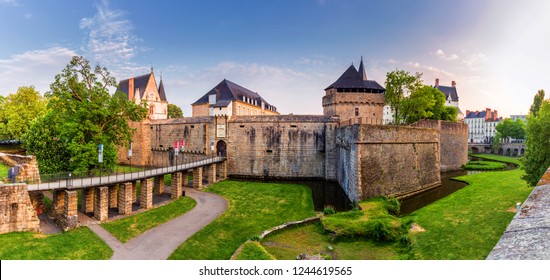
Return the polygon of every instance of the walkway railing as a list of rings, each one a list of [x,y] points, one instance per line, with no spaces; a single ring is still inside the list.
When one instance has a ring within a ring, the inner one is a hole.
[[[28,191],[48,190],[57,189],[76,189],[97,186],[108,185],[132,181],[159,176],[176,172],[200,167],[214,163],[222,162],[226,159],[223,157],[215,156],[208,158],[191,162],[175,163],[171,166],[157,167],[152,167],[129,173],[98,174],[95,176],[74,176],[70,173],[56,174],[59,176],[52,176],[44,175],[40,177],[45,179],[38,183],[34,183],[28,184]]]

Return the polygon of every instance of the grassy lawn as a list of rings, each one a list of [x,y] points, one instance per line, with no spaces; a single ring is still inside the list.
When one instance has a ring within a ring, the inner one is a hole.
[[[102,223],[101,226],[103,227],[119,240],[124,243],[146,231],[181,215],[191,210],[196,205],[196,201],[189,197],[181,197],[181,198],[166,205],[138,214],[129,217],[106,223]]]
[[[0,259],[5,260],[92,260],[109,259],[113,253],[111,249],[94,233],[86,227],[81,227],[61,234],[51,235],[45,235],[27,232],[23,233],[12,233],[0,235]]]
[[[1,163],[0,164],[0,180],[4,178],[7,178],[8,174],[8,170],[9,168]]]
[[[319,254],[331,259],[344,260],[387,260],[400,259],[404,258],[400,253],[402,247],[396,244],[388,244],[376,243],[365,238],[341,239],[337,242],[330,241],[330,237],[325,231],[321,223],[315,223],[313,224],[291,228],[268,236],[262,240],[262,244],[269,254],[281,260],[295,260],[298,255],[303,254],[315,255]]]
[[[171,255],[169,259],[229,259],[238,247],[248,239],[259,234],[263,231],[288,221],[301,220],[315,215],[310,188],[302,185],[249,182],[227,180],[208,187],[206,191],[221,195],[229,201],[229,208],[224,214],[186,241]]]
[[[521,178],[523,171],[519,169],[507,171],[485,172],[456,178],[469,183],[470,185],[411,214],[417,223],[427,231],[414,234],[412,238],[415,244],[415,248],[420,258],[425,259],[485,259],[502,235],[515,213],[515,203],[523,202],[532,190]],[[493,155],[483,155],[477,154],[474,156],[520,164],[517,158]]]
[[[492,170],[498,170],[506,168],[506,164],[505,163],[490,161],[470,161],[462,167],[467,170],[483,170],[487,171]]]

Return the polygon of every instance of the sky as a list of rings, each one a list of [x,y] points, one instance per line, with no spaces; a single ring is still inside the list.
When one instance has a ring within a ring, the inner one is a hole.
[[[421,73],[425,84],[432,85],[437,77],[441,84],[450,86],[452,81],[456,81],[461,111],[490,109],[498,110],[500,116],[526,114],[538,89],[550,90],[550,1],[465,0],[459,1],[433,0],[404,0],[384,1],[352,0],[238,0],[157,1],[134,0],[111,1],[107,0],[85,1],[61,0],[46,1],[0,0],[0,96],[16,92],[18,87],[32,85],[43,94],[49,90],[49,86],[74,55],[82,55],[93,64],[107,67],[117,81],[149,73],[152,66],[158,83],[162,75],[168,101],[181,107],[185,116],[191,116],[191,104],[223,80],[227,79],[258,93],[284,114],[322,114],[321,100],[325,90],[353,63],[357,68],[363,56],[368,78],[384,85],[386,73],[398,69]]]

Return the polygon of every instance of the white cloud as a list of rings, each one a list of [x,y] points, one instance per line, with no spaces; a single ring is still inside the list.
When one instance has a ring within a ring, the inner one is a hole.
[[[16,92],[17,88],[21,86],[27,86],[34,85],[37,90],[43,93],[49,90],[49,85],[54,81],[55,75],[60,73],[64,67],[68,64],[73,56],[78,55],[74,51],[66,48],[58,47],[54,47],[49,49],[28,51],[21,54],[14,55],[7,59],[0,59],[0,95],[7,95]]]
[[[456,54],[448,54],[443,51],[444,50],[439,49],[435,52],[434,53],[438,58],[449,61],[459,59],[459,56]]]
[[[479,69],[483,67],[488,60],[487,56],[485,54],[481,53],[477,53],[475,54],[469,55],[469,56],[462,60],[469,70],[473,70],[474,71]]]
[[[109,7],[109,2],[105,0],[96,5],[96,14],[92,17],[86,18],[82,18],[79,24],[80,28],[87,31],[87,37],[82,48],[86,55],[101,65],[111,68],[128,62],[140,52],[138,45],[140,39],[132,33],[133,26],[130,20],[127,19],[124,11],[111,9]]]
[[[424,75],[424,76],[428,75],[435,76],[439,76],[443,75],[447,77],[453,77],[454,75],[453,73],[443,70],[434,66],[421,64],[418,62],[409,62],[407,65],[412,67],[416,69],[416,70],[420,70]]]

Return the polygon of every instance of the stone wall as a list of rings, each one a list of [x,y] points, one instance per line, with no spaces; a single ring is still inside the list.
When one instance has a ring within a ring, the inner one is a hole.
[[[342,122],[359,117],[377,119],[381,122],[383,118],[383,107],[385,103],[385,94],[363,93],[352,93],[336,92],[336,89],[330,89],[322,99],[323,112],[325,116],[338,116]],[[355,115],[355,111],[356,107],[358,111],[358,116]]]
[[[412,125],[414,127],[420,127],[436,129],[440,135],[440,144],[439,149],[440,153],[441,171],[456,170],[462,169],[460,167],[468,162],[468,128],[467,124],[437,120],[422,120]]]
[[[228,164],[228,174],[231,176],[283,178],[335,178],[334,168],[327,166],[327,152],[329,160],[336,156],[331,142],[336,121],[329,117],[319,116],[308,116],[286,115],[284,116],[247,116],[233,117],[228,124],[227,152]]]
[[[29,195],[26,184],[10,184],[8,185],[0,185],[0,233],[31,231],[39,232],[39,222],[37,214],[34,208]]]
[[[439,153],[439,132],[433,129],[375,125],[353,125],[337,128],[336,145],[338,152],[338,165],[337,179],[352,201],[356,201],[378,196],[406,196],[436,186],[440,184]]]
[[[35,156],[27,156],[11,154],[0,153],[0,162],[9,167],[12,167],[17,165],[20,167],[19,174],[16,179],[17,182],[24,182],[28,183],[35,182],[40,182],[40,175],[38,165]]]

